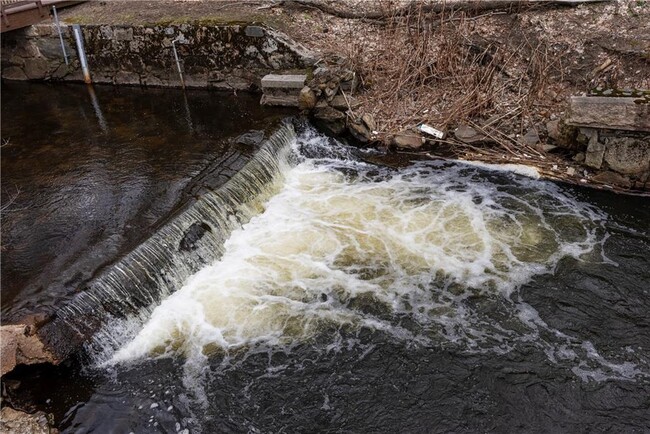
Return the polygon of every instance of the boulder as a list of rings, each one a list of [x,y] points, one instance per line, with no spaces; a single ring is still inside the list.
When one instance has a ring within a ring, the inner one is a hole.
[[[317,98],[315,94],[308,86],[304,86],[301,90],[299,94],[298,101],[298,106],[300,110],[310,110],[315,107],[317,102]]]
[[[582,152],[580,152],[575,155],[574,155],[572,159],[577,162],[581,163],[584,162],[585,158],[585,154]]]
[[[454,132],[454,136],[459,140],[465,143],[471,144],[485,141],[486,137],[473,128],[467,125],[461,124]]]
[[[342,77],[342,81],[340,83],[340,87],[343,91],[352,93],[356,91],[358,87],[359,81],[356,74],[352,73],[352,74],[351,78],[347,79],[346,76]]]
[[[545,152],[550,152],[558,148],[557,146],[553,145],[542,145],[542,150]]]
[[[612,137],[605,139],[606,147],[604,155],[604,161],[608,164],[609,168],[619,173],[632,175],[645,172],[650,170],[650,137],[641,138],[621,137]]]
[[[575,140],[576,131],[575,127],[568,126],[561,120],[554,120],[547,122],[546,126],[548,138],[552,140],[554,143],[563,148],[570,149],[575,149],[578,144]]]
[[[260,130],[251,130],[239,136],[235,139],[235,143],[240,144],[252,146],[257,146],[263,141],[264,137],[264,131]]]
[[[408,131],[403,131],[392,137],[391,144],[396,147],[402,149],[406,149],[415,150],[420,149],[425,142],[425,139],[421,136],[419,134]]]
[[[23,69],[27,79],[39,79],[37,80],[45,79],[49,71],[49,63],[46,59],[42,58],[29,58],[25,60],[24,68]]]
[[[540,143],[540,138],[536,128],[532,128],[527,131],[525,135],[521,138],[520,143],[524,145],[533,147]]]
[[[46,349],[40,339],[33,333],[35,328],[22,324],[16,325],[6,325],[0,326],[0,342],[1,364],[0,375],[4,375],[14,369],[16,365],[21,364],[52,363],[56,364],[58,361],[52,353]]]
[[[585,156],[584,164],[593,168],[599,169],[602,165],[605,149],[605,145],[599,142],[597,130],[588,128],[580,128],[580,134],[585,136],[588,140],[588,144]]]
[[[330,102],[331,106],[338,110],[345,111],[349,109],[353,110],[360,107],[360,103],[354,97],[350,96],[345,96],[340,94],[335,96],[334,96]]]
[[[10,66],[2,69],[2,78],[9,80],[26,80],[27,76],[21,67],[15,66]]]
[[[59,431],[51,427],[53,423],[53,416],[40,411],[34,414],[30,414],[15,410],[9,407],[4,407],[0,412],[0,432],[16,434],[55,434]]]
[[[314,109],[313,116],[316,124],[326,132],[332,135],[339,135],[346,129],[346,115],[340,111],[328,106],[324,107]]]
[[[348,129],[350,133],[355,139],[364,144],[370,142],[372,133],[362,121],[357,120],[355,121],[350,121],[348,124]]]
[[[631,188],[632,184],[629,178],[625,176],[612,171],[602,171],[593,176],[592,180],[606,184],[618,186],[626,188]]]
[[[338,84],[332,85],[334,84],[330,83],[324,89],[323,91],[325,95],[328,102],[331,102],[336,94],[337,94],[339,89]]]
[[[377,130],[377,126],[373,116],[368,113],[366,113],[361,116],[361,119],[364,124],[371,132]]]

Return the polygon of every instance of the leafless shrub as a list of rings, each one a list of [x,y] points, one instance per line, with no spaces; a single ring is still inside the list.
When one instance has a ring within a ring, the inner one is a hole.
[[[523,117],[527,115],[532,104],[540,98],[552,72],[561,69],[557,58],[552,59],[544,43],[518,40],[513,46],[512,41],[489,41],[481,36],[475,22],[483,17],[460,11],[436,13],[427,12],[426,1],[415,3],[408,14],[397,13],[399,2],[385,0],[380,2],[380,9],[391,18],[376,24],[372,39],[356,31],[354,23],[350,24],[343,46],[356,71],[360,73],[365,90],[359,97],[364,103],[364,110],[370,110],[380,122],[382,132],[388,134],[422,121],[441,127],[449,127],[464,121],[488,118],[498,113],[509,113],[511,117]],[[513,111],[513,105],[520,105],[519,109]]]

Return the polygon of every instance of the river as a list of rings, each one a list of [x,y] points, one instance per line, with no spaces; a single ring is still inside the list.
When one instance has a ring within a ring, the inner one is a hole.
[[[206,225],[205,247],[217,229],[226,228],[225,240],[210,259],[204,253],[197,266],[164,281],[172,290],[141,284],[156,266],[164,276],[180,267],[143,247],[135,261],[117,262],[115,269],[147,268],[146,277],[133,273],[89,287],[103,296],[67,298],[59,318],[80,327],[90,309],[103,318],[82,350],[60,367],[23,368],[8,377],[9,400],[13,405],[52,412],[62,432],[571,432],[642,432],[650,429],[650,208],[648,199],[558,185],[511,172],[483,168],[458,162],[418,162],[398,170],[366,163],[365,152],[323,136],[303,122],[285,123],[248,162],[223,188],[239,201],[222,217],[207,215],[202,203],[215,204],[207,190],[181,214],[154,229],[140,246],[166,247],[174,256],[191,260],[162,234],[169,225],[188,228],[194,223]],[[94,303],[120,304],[105,297],[128,297],[128,287],[145,292],[153,302],[121,314]],[[141,91],[119,91],[144,99],[156,97]]]

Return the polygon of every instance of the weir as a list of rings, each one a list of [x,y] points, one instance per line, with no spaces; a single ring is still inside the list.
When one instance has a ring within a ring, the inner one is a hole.
[[[504,354],[532,345],[552,363],[566,366],[582,379],[631,378],[643,374],[634,363],[616,363],[601,356],[589,340],[577,339],[544,322],[536,309],[521,299],[520,288],[553,271],[563,260],[607,262],[599,253],[604,238],[602,225],[607,216],[553,185],[504,171],[487,170],[460,163],[423,163],[396,170],[359,161],[356,151],[307,127],[301,129],[290,149],[292,157],[280,156],[274,165],[281,174],[257,213],[230,234],[216,260],[200,269],[155,308],[110,323],[95,335],[88,350],[93,366],[130,365],[162,356],[182,361],[184,383],[198,398],[204,395],[205,374],[211,362],[227,364],[257,354],[288,354],[301,344],[320,352],[352,347],[369,331],[379,332],[393,341],[421,347],[452,346],[474,354]]]
[[[615,386],[606,396],[635,418],[636,396],[621,402],[620,389],[645,397],[648,384],[647,336],[626,332],[643,323],[648,307],[643,285],[648,275],[638,260],[647,252],[647,236],[610,231],[621,220],[566,188],[513,173],[456,162],[420,162],[398,169],[365,163],[361,153],[302,124],[285,123],[233,179],[169,219],[156,234],[95,278],[80,294],[60,308],[57,318],[43,330],[60,357],[81,354],[81,361],[25,378],[17,390],[8,389],[17,404],[26,391],[37,390],[45,403],[53,396],[72,397],[57,409],[63,433],[83,427],[100,432],[117,431],[220,432],[227,428],[272,426],[275,433],[287,424],[287,408],[295,412],[290,421],[295,431],[310,430],[314,416],[358,405],[372,395],[380,402],[365,411],[395,412],[386,426],[403,426],[404,414],[431,427],[430,415],[446,405],[450,413],[480,397],[530,403],[531,385],[544,384],[535,400],[545,406],[551,393],[561,398],[563,421],[565,402],[586,402]],[[496,378],[514,388],[517,394],[491,395]],[[260,416],[259,408],[271,408],[271,419],[263,425],[248,424]],[[431,404],[431,411],[423,416],[415,400]],[[470,417],[481,418],[493,409],[482,407]],[[396,384],[408,400],[395,403]],[[630,299],[628,304],[612,303],[618,293]],[[80,366],[80,374],[64,375],[72,367]],[[460,393],[459,399],[445,405],[450,396]]]
[[[107,322],[139,313],[154,305],[182,286],[185,279],[205,265],[219,258],[223,252],[223,244],[233,229],[246,222],[259,207],[290,155],[290,145],[295,138],[295,131],[292,122],[287,119],[277,131],[264,143],[251,160],[241,170],[219,189],[206,193],[184,211],[174,217],[150,238],[127,255],[104,271],[67,304],[59,308],[54,319],[39,330],[39,337],[59,360],[64,360],[72,354]]]
[[[420,163],[398,171],[362,162],[354,156],[358,152],[305,126],[286,121],[244,168],[220,189],[205,194],[133,251],[98,276],[87,288],[57,312],[57,317],[40,330],[42,339],[61,361],[83,346],[92,366],[114,365],[163,356],[184,359],[184,380],[200,396],[203,373],[211,357],[229,359],[234,353],[290,351],[293,345],[322,337],[336,345],[363,330],[377,330],[397,341],[423,345],[456,345],[468,352],[501,354],[532,343],[554,363],[568,363],[581,378],[631,378],[642,374],[634,364],[607,362],[587,340],[577,340],[543,322],[535,309],[521,300],[518,288],[551,271],[565,258],[603,260],[598,254],[605,214],[562,191],[559,187],[522,176],[455,163]]]

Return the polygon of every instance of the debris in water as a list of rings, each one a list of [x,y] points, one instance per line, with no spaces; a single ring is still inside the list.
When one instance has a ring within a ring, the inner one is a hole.
[[[443,131],[436,129],[429,125],[425,124],[420,124],[419,126],[418,124],[418,129],[422,132],[438,139],[444,139],[445,135]]]

